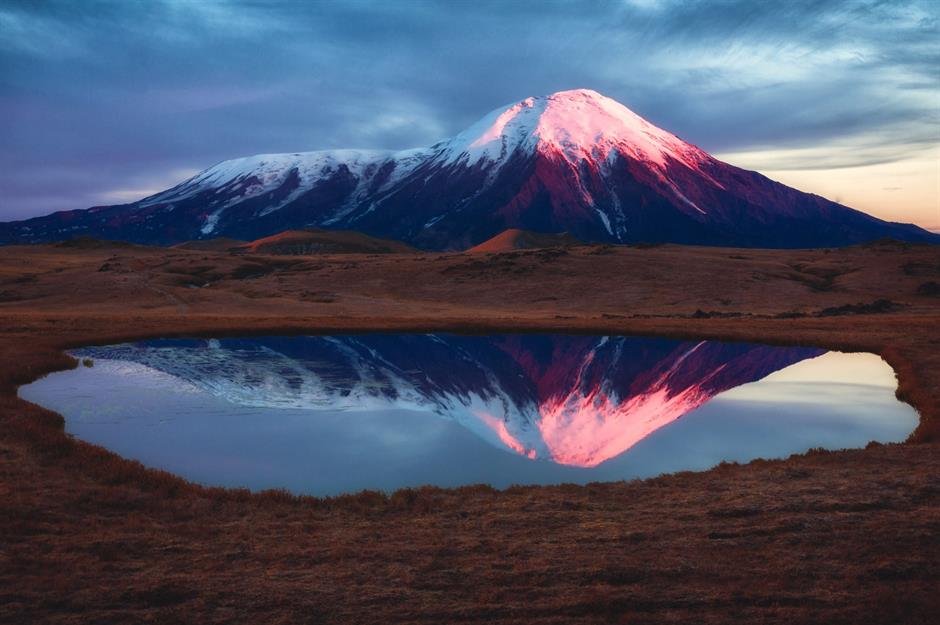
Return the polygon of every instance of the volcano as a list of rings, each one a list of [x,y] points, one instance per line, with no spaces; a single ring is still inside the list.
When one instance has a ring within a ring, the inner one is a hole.
[[[426,148],[394,152],[345,150],[251,156],[222,162],[172,188],[133,203],[62,212],[23,221],[0,224],[0,243],[34,243],[90,236],[150,244],[176,244],[184,241],[223,237],[250,240],[293,229],[318,228],[358,231],[369,235],[399,240],[423,249],[448,250],[470,248],[510,228],[546,233],[565,232],[580,241],[614,243],[670,243],[781,248],[842,246],[886,237],[913,242],[938,242],[940,237],[912,225],[886,222],[821,197],[802,192],[718,160],[697,147],[652,124],[619,103],[596,92],[582,89],[529,98],[495,110],[456,136]]]

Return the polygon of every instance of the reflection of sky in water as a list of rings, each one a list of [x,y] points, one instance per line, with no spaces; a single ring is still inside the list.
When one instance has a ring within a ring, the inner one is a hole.
[[[21,389],[22,396],[64,414],[69,432],[151,466],[163,468],[202,483],[255,488],[283,487],[300,493],[331,494],[369,488],[389,489],[431,483],[446,486],[485,482],[501,488],[515,483],[589,482],[651,476],[665,472],[708,468],[723,460],[744,461],[758,457],[782,457],[814,447],[861,447],[871,440],[902,441],[916,425],[916,412],[894,398],[895,373],[876,355],[829,353],[778,370],[761,380],[728,390],[680,419],[656,430],[625,452],[592,468],[565,466],[545,460],[534,461],[502,449],[457,423],[426,411],[400,408],[345,410],[254,407],[235,404],[170,375],[133,363],[97,359],[94,367],[53,374]]]

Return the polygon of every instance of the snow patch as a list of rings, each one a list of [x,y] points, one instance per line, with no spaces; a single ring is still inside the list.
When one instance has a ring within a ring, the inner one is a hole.
[[[222,207],[207,215],[204,223],[200,230],[202,235],[210,235],[216,228],[221,215],[225,208],[226,207]]]
[[[595,209],[596,212],[601,219],[605,227],[609,234],[613,235],[614,234],[608,217],[605,212],[599,209]]]

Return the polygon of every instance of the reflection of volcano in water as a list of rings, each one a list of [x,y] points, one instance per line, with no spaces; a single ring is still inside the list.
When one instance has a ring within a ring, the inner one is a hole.
[[[651,433],[701,405],[720,392],[756,380],[799,361],[820,355],[824,350],[710,342],[685,342],[648,338],[542,335],[468,336],[444,335],[364,335],[329,337],[277,337],[212,340],[164,340],[82,349],[78,355],[136,362],[178,377],[221,398],[243,405],[339,409],[398,407],[426,410],[453,419],[494,444],[532,458],[549,459],[560,464],[591,467],[620,454]]]

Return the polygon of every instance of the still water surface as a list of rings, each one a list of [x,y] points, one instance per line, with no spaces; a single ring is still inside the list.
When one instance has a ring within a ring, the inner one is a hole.
[[[876,355],[829,352],[814,348],[614,336],[516,335],[372,335],[190,340],[170,339],[79,349],[73,355],[94,360],[94,366],[52,374],[19,390],[22,397],[63,414],[70,434],[203,484],[283,489],[318,495],[429,484],[444,486],[481,483],[502,487],[514,484],[608,481],[707,468],[720,462],[782,457],[814,447],[841,448],[904,440],[917,424],[917,412],[895,398],[896,380],[892,369]]]

